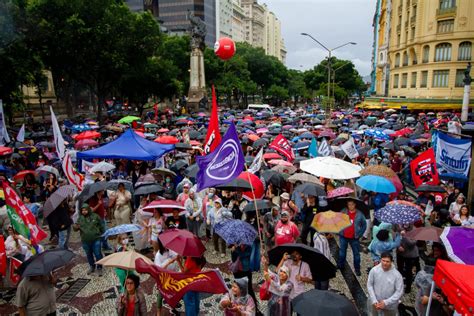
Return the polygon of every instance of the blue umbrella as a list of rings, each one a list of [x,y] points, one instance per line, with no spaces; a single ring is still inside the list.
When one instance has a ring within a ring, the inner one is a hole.
[[[375,212],[375,216],[379,221],[388,223],[393,224],[410,224],[420,220],[420,211],[415,207],[407,205],[401,204],[389,204],[384,207],[380,209]]]
[[[215,231],[220,237],[224,239],[227,244],[230,245],[234,244],[239,245],[243,244],[248,245],[252,245],[257,236],[257,232],[253,226],[246,222],[241,220],[235,220],[231,219],[219,223],[215,225]]]
[[[293,147],[294,148],[297,150],[305,149],[309,147],[311,143],[312,142],[307,141],[304,141],[296,143]]]
[[[301,133],[300,138],[306,138],[311,139],[315,137],[316,136],[312,133],[310,132],[306,132],[302,134]]]
[[[380,176],[371,175],[367,175],[359,178],[356,182],[357,185],[363,189],[374,192],[389,194],[397,191],[393,183],[389,180],[385,178]]]
[[[116,235],[127,233],[141,230],[143,228],[139,225],[135,224],[121,224],[123,225],[116,226],[109,229],[105,231],[105,232],[102,236],[105,238]]]

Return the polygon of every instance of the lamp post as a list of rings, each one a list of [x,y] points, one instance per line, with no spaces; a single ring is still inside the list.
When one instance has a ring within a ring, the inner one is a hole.
[[[355,45],[358,43],[352,42],[348,42],[331,49],[328,48],[311,35],[307,33],[301,33],[301,35],[306,36],[310,38],[317,43],[322,47],[328,52],[328,76],[327,87],[328,107],[329,107],[330,98],[330,94],[331,74],[331,62],[332,52],[337,49],[338,49],[347,45]]]

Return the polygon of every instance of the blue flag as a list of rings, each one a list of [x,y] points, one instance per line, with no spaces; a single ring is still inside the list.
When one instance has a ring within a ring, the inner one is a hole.
[[[313,138],[311,143],[308,149],[308,151],[310,158],[314,158],[318,156],[318,148],[316,138]]]
[[[197,190],[200,191],[206,188],[228,183],[240,175],[244,168],[245,164],[245,160],[236,129],[234,124],[232,123],[220,143],[211,154],[196,157],[196,162],[199,168],[196,178],[197,182]]]

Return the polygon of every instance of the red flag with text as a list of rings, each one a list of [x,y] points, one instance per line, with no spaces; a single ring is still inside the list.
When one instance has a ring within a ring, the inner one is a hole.
[[[35,217],[29,209],[25,205],[16,192],[8,185],[6,181],[2,181],[2,185],[5,196],[5,203],[9,206],[15,210],[15,211],[20,217],[28,228],[30,232],[30,238],[33,245],[37,245],[42,240],[47,237],[47,233],[42,230],[37,223]]]
[[[20,267],[22,263],[22,261],[12,257],[10,257],[9,274],[9,280],[15,285],[17,285],[19,282],[21,278],[21,276],[18,272],[18,270]]]
[[[436,166],[436,162],[435,155],[433,148],[430,148],[422,153],[415,159],[410,162],[411,173],[415,188],[416,188],[423,184],[430,184],[437,185],[439,182],[439,178]]]
[[[219,129],[219,125],[218,114],[217,104],[214,85],[212,88],[212,105],[211,116],[204,145],[204,154],[208,154],[212,152],[218,146],[221,141],[221,137]]]
[[[164,269],[152,264],[148,264],[142,259],[136,259],[135,264],[137,272],[150,274],[155,280],[158,288],[164,299],[173,309],[181,299],[186,292],[191,291],[219,294],[227,293],[228,291],[227,287],[219,272],[215,270],[211,270],[194,273],[184,273],[176,272]]]
[[[7,258],[4,240],[4,236],[0,234],[0,274],[4,277],[6,277],[7,265]]]
[[[291,162],[295,159],[295,155],[291,146],[288,140],[281,134],[279,134],[269,146],[269,148],[271,148],[279,152],[284,155],[287,159],[287,160]]]

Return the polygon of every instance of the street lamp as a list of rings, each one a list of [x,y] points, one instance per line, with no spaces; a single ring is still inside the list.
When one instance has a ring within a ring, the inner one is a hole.
[[[328,48],[311,35],[307,33],[301,33],[301,35],[306,36],[307,36],[317,43],[322,47],[328,52],[328,75],[327,90],[328,104],[329,106],[330,94],[331,73],[331,63],[332,51],[338,49],[347,45],[355,45],[358,43],[352,42],[348,42],[331,49]]]

